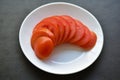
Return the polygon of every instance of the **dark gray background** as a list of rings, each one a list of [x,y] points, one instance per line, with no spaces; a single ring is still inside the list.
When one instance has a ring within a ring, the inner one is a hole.
[[[90,11],[92,14],[96,16],[96,17],[99,21],[103,29],[105,39],[104,44],[103,50],[102,50],[101,54],[95,63],[88,68],[80,72],[74,74],[61,76],[59,75],[55,75],[47,73],[41,70],[40,70],[34,66],[27,60],[25,56],[24,56],[19,44],[19,40],[18,38],[20,26],[25,17],[34,9],[44,4],[51,2],[58,1],[56,0],[0,0],[0,80],[119,80],[120,78],[120,0],[60,0],[62,1],[69,2],[80,6]]]

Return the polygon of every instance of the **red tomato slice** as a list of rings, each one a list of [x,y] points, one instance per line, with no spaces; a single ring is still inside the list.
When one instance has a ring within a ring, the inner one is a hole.
[[[89,41],[90,41],[91,37],[90,39],[91,35],[91,31],[86,27],[82,28],[84,29],[85,33],[82,39],[81,39],[74,43],[75,44],[79,46],[81,46],[85,44]]]
[[[41,29],[42,28],[46,28],[50,30],[55,36],[55,45],[58,43],[56,43],[59,37],[59,31],[58,26],[56,20],[51,18],[52,17],[49,17],[42,20],[42,21],[37,24],[33,31],[33,33],[37,30]]]
[[[66,37],[66,41],[68,41],[73,38],[76,33],[76,22],[75,21],[72,17],[65,15],[60,16],[65,19],[68,23],[70,28],[70,32],[67,38]]]
[[[34,50],[37,57],[41,59],[46,59],[48,57],[50,57],[48,56],[52,53],[54,46],[54,45],[52,41],[49,37],[39,37],[36,41],[34,45]]]
[[[97,38],[96,34],[89,29],[88,28],[88,27],[81,22],[67,15],[62,15],[60,16],[53,16],[45,18],[40,22],[37,24],[33,30],[33,33],[31,39],[31,45],[34,51],[38,58],[42,59],[46,59],[51,53],[54,47],[55,46],[66,42],[74,44],[83,48],[87,50],[88,50],[94,47],[95,43],[96,45]]]
[[[70,26],[68,22],[61,16],[58,17],[61,19],[62,24],[64,27],[64,35],[62,37],[61,43],[65,43],[67,38],[68,38],[68,37],[70,33]]]
[[[40,37],[44,36],[49,37],[54,43],[55,41],[55,37],[53,33],[49,30],[46,28],[42,28],[40,29],[35,31],[32,35],[31,40],[31,45],[33,49],[33,46],[36,40]]]
[[[76,20],[76,25],[77,23],[76,30],[77,28],[76,33],[74,36],[70,41],[70,43],[74,43],[82,38],[83,38],[85,32],[83,28],[85,27],[83,25],[80,21]]]
[[[97,38],[96,34],[94,32],[90,32],[92,33],[91,40],[87,43],[86,44],[81,46],[83,48],[87,50],[88,50],[94,47],[95,43],[96,45]]]
[[[58,28],[60,33],[59,32],[59,37],[57,41],[57,45],[61,44],[63,42],[61,42],[64,35],[65,28],[61,19],[60,16],[53,16],[51,17],[57,21]]]

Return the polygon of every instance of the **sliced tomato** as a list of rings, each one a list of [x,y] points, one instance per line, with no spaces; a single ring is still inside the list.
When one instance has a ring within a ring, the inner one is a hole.
[[[42,28],[40,29],[35,31],[32,35],[31,40],[31,45],[33,49],[33,46],[36,40],[40,37],[44,36],[49,37],[54,43],[55,41],[55,37],[53,33],[49,30],[46,28]]]
[[[81,46],[85,44],[89,41],[90,41],[91,37],[90,39],[91,35],[91,31],[86,27],[82,28],[84,29],[85,33],[83,37],[84,38],[82,38],[73,44],[75,44],[79,46]]]
[[[57,41],[57,45],[61,44],[63,42],[61,42],[64,35],[65,28],[61,19],[60,16],[53,16],[51,17],[57,21],[57,23],[59,31],[59,37]]]
[[[33,33],[37,30],[41,29],[42,28],[46,28],[50,30],[55,36],[55,46],[57,43],[57,41],[59,37],[59,31],[58,26],[56,20],[55,20],[50,17],[43,19],[42,21],[37,24],[33,31]]]
[[[93,32],[91,32],[92,36],[91,35],[91,40],[87,43],[86,44],[81,46],[83,48],[87,50],[88,50],[94,47],[95,43],[96,45],[97,38],[96,34]]]
[[[52,53],[54,46],[54,45],[52,41],[49,37],[39,37],[36,41],[34,45],[34,50],[37,57],[41,59],[46,59],[48,57],[50,57],[48,56]]]
[[[64,35],[62,37],[61,43],[64,43],[68,40],[66,40],[68,37],[70,33],[70,26],[68,22],[61,16],[59,16],[60,20],[61,20],[62,24],[64,27]]]
[[[76,33],[76,24],[75,20],[71,17],[67,15],[62,15],[61,17],[65,19],[68,23],[70,28],[70,32],[67,38],[66,37],[66,41],[68,41],[72,39]]]
[[[75,20],[77,25],[76,26],[76,30],[77,28],[76,33],[72,39],[71,38],[70,43],[74,43],[82,38],[83,38],[85,32],[83,28],[84,28],[83,24],[82,24],[77,20]]]

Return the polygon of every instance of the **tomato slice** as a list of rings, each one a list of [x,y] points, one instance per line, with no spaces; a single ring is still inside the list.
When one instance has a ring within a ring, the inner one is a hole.
[[[45,59],[49,57],[48,56],[52,53],[54,46],[53,42],[52,41],[49,37],[39,37],[36,41],[34,45],[34,50],[37,57],[41,59]]]
[[[40,22],[39,22],[33,30],[33,34],[36,30],[38,30],[42,28],[46,28],[50,30],[55,36],[55,46],[57,43],[57,41],[59,37],[59,31],[58,26],[56,20],[51,18],[52,17],[49,17],[44,19]]]
[[[59,17],[61,20],[62,24],[64,27],[64,35],[62,37],[61,43],[65,43],[66,42],[68,37],[70,33],[70,26],[68,22],[66,21],[67,20],[62,17],[64,16],[59,16]]]
[[[45,18],[37,24],[33,30],[32,36],[31,39],[31,45],[34,51],[38,58],[42,59],[46,59],[52,52],[53,48],[58,45],[64,43],[71,43],[81,47],[82,48],[88,50],[92,48],[93,48],[96,43],[97,39],[97,35],[88,28],[88,27],[78,20],[75,19],[67,15],[62,15],[58,16],[53,16]]]
[[[75,20],[71,17],[67,15],[63,15],[60,17],[63,17],[68,23],[70,28],[70,32],[67,38],[66,37],[66,41],[68,41],[72,39],[76,33],[76,24]]]
[[[91,35],[91,31],[86,27],[83,28],[85,32],[83,38],[82,38],[73,44],[75,44],[79,46],[81,46],[85,44],[89,41],[90,41],[91,37],[90,39]]]
[[[91,35],[91,40],[87,43],[86,44],[81,46],[83,48],[87,50],[88,50],[94,47],[95,43],[96,45],[97,38],[96,34],[93,32],[91,32],[92,36]]]
[[[65,27],[63,24],[62,19],[61,20],[60,16],[53,16],[51,17],[57,21],[57,23],[59,31],[59,37],[57,41],[57,45],[61,44],[63,42],[61,42],[64,35]]]
[[[76,34],[74,36],[70,41],[70,43],[74,43],[82,38],[83,38],[85,32],[83,28],[84,28],[83,24],[80,22],[81,21],[75,20],[77,25],[76,27],[77,31],[76,29]]]
[[[35,42],[37,39],[38,38],[44,36],[49,37],[54,43],[55,41],[55,37],[53,33],[49,30],[46,28],[42,28],[40,29],[35,31],[32,35],[31,39],[31,43],[32,49]]]

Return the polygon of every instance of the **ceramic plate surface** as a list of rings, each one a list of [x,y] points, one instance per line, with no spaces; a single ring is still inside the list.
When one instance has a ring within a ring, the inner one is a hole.
[[[53,3],[46,4],[42,6],[41,6],[34,10],[26,17],[21,26],[19,34],[19,39],[20,45],[22,49],[24,54],[31,63],[40,69],[41,69],[47,72],[55,74],[68,74],[75,73],[84,69],[91,65],[98,57],[99,56],[103,46],[103,42],[104,38],[103,36],[103,32],[99,23],[95,17],[89,12],[83,8],[79,6],[70,3],[60,2],[55,2]],[[53,15],[69,15],[81,21],[86,25],[93,31],[97,34],[97,40],[96,44],[93,49],[89,50],[90,51],[85,51],[76,46],[68,44],[64,44],[59,46],[55,48],[51,55],[47,60],[43,61],[37,58],[32,48],[31,47],[30,41],[32,33],[32,31],[34,27],[38,22],[44,18]]]

